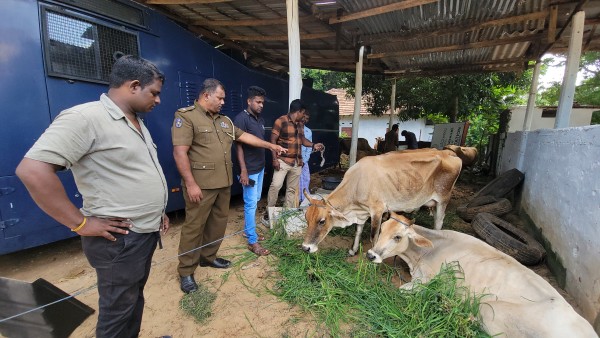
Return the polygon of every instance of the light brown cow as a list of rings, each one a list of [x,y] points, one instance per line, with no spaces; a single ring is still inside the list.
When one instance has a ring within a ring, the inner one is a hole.
[[[405,217],[391,213],[391,218],[382,224],[381,233],[373,248],[366,255],[372,262],[381,263],[384,258],[398,256],[408,264],[412,278],[412,282],[402,285],[402,288],[411,290],[416,280],[426,283],[434,277],[447,262],[458,262],[464,274],[460,282],[472,292],[482,295],[480,310],[483,327],[490,335],[508,337],[597,337],[590,323],[580,316],[547,281],[509,256],[476,238],[463,233],[447,230],[433,230],[415,225]]]
[[[444,149],[450,150],[456,153],[457,156],[462,160],[463,164],[463,168],[471,165],[476,162],[478,153],[477,148],[473,147],[463,147],[455,145],[448,145],[444,147]]]
[[[336,189],[324,200],[313,199],[304,192],[310,203],[305,215],[308,225],[302,249],[311,253],[318,250],[318,245],[333,227],[345,227],[357,223],[357,230],[353,246],[349,253],[353,256],[358,250],[360,237],[365,221],[371,217],[371,239],[377,236],[383,213],[389,210],[409,212],[424,206],[435,207],[435,228],[441,229],[446,207],[450,199],[452,189],[461,170],[461,161],[453,152],[446,150],[442,151],[433,149],[428,151],[392,152],[381,155],[365,157],[359,161],[346,172],[342,181]]]

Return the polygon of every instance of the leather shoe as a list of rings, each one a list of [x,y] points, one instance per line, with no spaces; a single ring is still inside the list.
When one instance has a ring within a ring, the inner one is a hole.
[[[216,258],[215,260],[211,262],[206,261],[202,261],[198,264],[202,267],[209,267],[225,269],[225,268],[229,268],[231,264],[231,261],[221,258]]]
[[[198,290],[198,286],[194,279],[194,275],[191,275],[187,276],[180,276],[180,286],[181,290],[185,293],[190,293]]]

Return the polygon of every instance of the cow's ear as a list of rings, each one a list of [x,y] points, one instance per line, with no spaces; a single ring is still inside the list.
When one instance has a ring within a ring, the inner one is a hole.
[[[426,238],[418,234],[414,233],[411,237],[416,245],[420,247],[424,247],[433,248],[434,246],[432,242]]]
[[[345,215],[336,209],[331,207],[330,208],[330,213],[333,217],[345,220],[349,222],[349,221]]]

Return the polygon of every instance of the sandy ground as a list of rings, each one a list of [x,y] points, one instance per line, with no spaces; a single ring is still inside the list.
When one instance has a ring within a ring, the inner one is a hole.
[[[317,337],[326,336],[325,330],[321,330],[311,315],[280,301],[267,290],[273,286],[276,276],[271,264],[274,257],[270,256],[257,258],[227,270],[198,267],[195,274],[196,280],[218,294],[212,308],[212,315],[205,323],[199,324],[181,310],[178,304],[184,294],[180,291],[176,268],[177,262],[176,258],[182,218],[182,213],[172,215],[172,228],[163,239],[164,249],[156,251],[153,259],[154,263],[148,283],[145,290],[146,304],[140,337],[159,337],[165,335],[176,337]],[[73,293],[94,285],[96,276],[82,252],[79,238],[76,238],[0,257],[0,276],[32,282],[38,278],[44,278],[66,292]],[[453,199],[447,210],[453,210],[481,187],[486,182],[468,179],[460,179],[453,193]],[[239,234],[224,240],[219,255],[235,261],[247,252],[245,239]],[[243,202],[240,197],[233,197],[231,204],[227,234],[233,234],[243,229]],[[96,313],[91,316],[73,333],[72,337],[93,337],[97,318]],[[328,237],[320,247],[350,247],[352,238]],[[95,288],[76,298],[97,310],[98,295]],[[474,234],[470,224],[459,219],[453,221],[449,228]],[[557,286],[545,265],[537,265],[533,270]],[[320,182],[320,177],[316,173],[311,180],[315,183]],[[371,247],[366,241],[364,250]],[[266,232],[260,224],[258,229]]]

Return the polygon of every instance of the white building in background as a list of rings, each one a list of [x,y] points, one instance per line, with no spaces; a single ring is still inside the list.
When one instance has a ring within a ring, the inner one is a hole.
[[[366,99],[363,97],[361,104],[360,117],[360,123],[358,137],[366,139],[371,147],[374,147],[377,137],[383,138],[389,129],[389,123],[390,111],[388,110],[380,116],[375,116],[368,112],[366,106]],[[354,110],[354,98],[346,98],[346,91],[343,89],[331,89],[326,92],[337,96],[339,104],[339,129],[340,134],[344,131],[349,137],[352,132],[352,122]],[[413,132],[416,136],[418,141],[431,142],[433,131],[433,125],[427,125],[425,119],[413,120],[402,122],[398,120],[397,116],[394,116],[393,123],[399,123],[399,131],[406,130]],[[399,141],[404,141],[404,137],[399,134]]]
[[[546,129],[554,129],[555,119],[557,107],[535,107],[533,111],[531,130]],[[592,112],[600,110],[600,106],[573,106],[570,118],[569,127],[587,126],[591,124]],[[516,106],[511,108],[511,118],[509,122],[509,132],[522,131],[525,117],[526,106]]]

